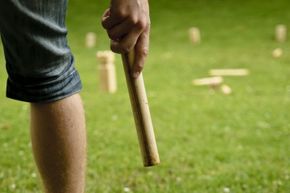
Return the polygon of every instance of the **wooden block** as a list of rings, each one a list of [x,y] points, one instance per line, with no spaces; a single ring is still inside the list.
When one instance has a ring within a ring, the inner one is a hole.
[[[116,76],[115,70],[115,66],[111,64],[111,65],[104,66],[102,65],[99,66],[100,80],[100,86],[101,90],[110,93],[115,93],[117,91]]]
[[[117,90],[117,85],[115,67],[114,62],[115,60],[114,53],[110,51],[104,51],[100,52],[97,52],[97,59],[98,59],[100,64],[99,67],[100,85],[100,89],[105,92],[111,93],[115,93]]]
[[[223,78],[219,76],[215,77],[210,77],[198,79],[193,80],[192,83],[197,86],[202,86],[206,85],[211,86],[218,86],[223,82]]]
[[[108,51],[98,51],[96,55],[97,58],[100,62],[102,64],[114,63],[115,61],[115,55],[112,51],[106,50]]]
[[[272,54],[273,58],[280,58],[283,54],[283,50],[281,48],[277,48],[273,50]]]
[[[212,76],[245,76],[249,74],[249,70],[247,69],[213,69],[209,71],[209,74]]]
[[[201,37],[199,28],[195,27],[193,27],[189,29],[189,36],[190,40],[193,44],[197,44],[201,42]]]
[[[95,47],[96,43],[96,34],[92,32],[90,32],[86,34],[85,43],[85,44],[87,48],[91,48]]]
[[[230,95],[232,92],[231,86],[230,88],[228,85],[224,84],[221,86],[221,89],[222,93],[226,95]]]
[[[275,37],[276,41],[281,42],[285,42],[287,38],[287,27],[285,25],[279,24],[281,25],[277,25],[275,31]]]

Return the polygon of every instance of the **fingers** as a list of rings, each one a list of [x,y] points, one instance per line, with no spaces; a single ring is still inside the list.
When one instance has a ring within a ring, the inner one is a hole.
[[[135,53],[133,69],[132,73],[134,78],[137,78],[143,69],[144,68],[144,64],[148,54],[149,50],[149,34],[150,28],[148,25],[148,28],[140,35],[138,40],[135,46]]]
[[[125,19],[123,17],[119,17],[115,14],[111,14],[111,9],[107,9],[104,13],[102,17],[102,22],[101,22],[103,27],[107,30],[111,29],[111,28],[120,23]]]
[[[110,39],[113,40],[118,41],[116,40],[121,40],[124,36],[130,32],[131,28],[130,29],[131,25],[130,19],[129,21],[128,19],[124,21],[120,24],[115,26],[108,30],[107,29],[107,33]]]
[[[132,1],[120,0],[111,0],[110,8],[105,11],[102,18],[102,25],[106,30],[111,40],[111,50],[114,52],[123,54],[128,52],[133,49],[135,50],[135,55],[134,64],[132,70],[134,77],[138,77],[143,68],[146,57],[147,57],[149,44],[150,18],[148,0],[136,0]]]
[[[131,18],[127,18],[124,20],[119,23],[115,22],[117,21],[113,19],[111,15],[107,16],[109,14],[105,12],[102,23],[106,30],[108,35],[112,41],[111,42],[111,48],[113,52],[120,53],[126,53],[130,51],[133,48],[137,41],[140,35],[144,30],[145,23],[141,21],[135,21]]]
[[[103,14],[102,19],[104,18],[108,18],[106,17],[110,16],[110,8],[109,8],[105,10]]]
[[[125,36],[120,40],[111,40],[111,50],[116,53],[127,53],[134,48],[135,44],[136,44],[138,39],[140,35],[140,32],[135,30],[131,32]]]

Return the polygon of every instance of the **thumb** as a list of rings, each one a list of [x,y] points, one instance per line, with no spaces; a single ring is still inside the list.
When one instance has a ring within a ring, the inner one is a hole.
[[[133,67],[133,71],[132,71],[134,79],[135,78],[137,78],[143,69],[144,67],[145,61],[148,55],[149,49],[149,29],[147,29],[140,35],[137,42],[135,46],[135,54]]]

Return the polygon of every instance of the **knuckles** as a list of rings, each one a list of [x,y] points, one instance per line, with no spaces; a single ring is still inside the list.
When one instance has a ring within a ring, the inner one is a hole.
[[[120,44],[122,45],[120,45],[121,53],[127,53],[131,50],[131,46],[125,45]]]
[[[127,11],[123,9],[119,9],[112,14],[114,14],[116,18],[124,19],[128,17],[129,15]]]
[[[140,18],[139,16],[139,18],[135,16],[130,16],[132,17],[128,18],[132,26],[133,26],[137,29],[141,31],[143,31],[149,24],[146,20],[146,19],[142,17]]]
[[[146,39],[148,38],[148,34],[150,30],[150,18],[145,14],[139,13],[141,12],[130,13],[125,9],[117,9],[112,11],[110,17],[111,20],[110,23],[115,23],[108,30],[107,28],[107,33],[109,37],[112,41],[111,46],[111,50],[116,53],[128,53],[135,45],[137,50],[138,54],[141,58],[146,58],[148,54],[149,50],[148,51],[147,39],[144,43],[144,38]],[[113,27],[119,25],[118,29],[125,29],[123,28],[129,29],[124,36],[124,32],[121,38],[117,31]],[[143,40],[141,44],[131,45],[134,40],[139,37],[143,32]],[[140,64],[138,68],[142,69],[144,64]],[[106,27],[106,22],[102,22],[105,29]],[[126,34],[126,39],[124,38]],[[115,22],[112,20],[116,20]]]
[[[112,44],[111,45],[111,50],[116,53],[121,53],[116,45]]]
[[[149,52],[149,49],[148,48],[144,48],[140,51],[140,55],[144,57],[148,56]]]
[[[132,46],[127,45],[120,43],[114,43],[116,44],[111,44],[111,50],[116,53],[121,53],[119,54],[128,53],[132,48]]]
[[[136,66],[136,67],[138,71],[142,71],[144,67],[144,63],[138,63]]]
[[[137,28],[142,30],[146,29],[146,28],[148,24],[145,19],[142,19],[140,20],[136,23],[135,24]]]
[[[119,20],[124,20],[122,21],[128,20],[129,24],[134,27],[138,29],[144,30],[144,29],[150,25],[150,20],[146,18],[148,17],[145,15],[139,14],[137,13],[133,14],[129,14],[126,10],[123,10],[121,9],[113,13],[115,18],[119,18]]]
[[[107,21],[103,20],[102,19],[101,24],[104,29],[107,29],[108,28],[106,24],[106,22]]]
[[[110,31],[107,31],[107,33],[110,39],[115,41],[118,40],[119,36],[118,38],[118,35]]]

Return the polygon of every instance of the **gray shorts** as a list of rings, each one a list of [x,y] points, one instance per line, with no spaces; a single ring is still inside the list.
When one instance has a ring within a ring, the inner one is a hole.
[[[4,52],[6,61],[6,67],[8,74],[6,97],[18,100],[30,102],[48,102],[58,100],[64,98],[80,91],[82,86],[79,75],[74,66],[74,59],[70,49],[67,43],[67,31],[65,25],[65,19],[67,4],[67,0],[0,0],[0,32],[4,48]]]

